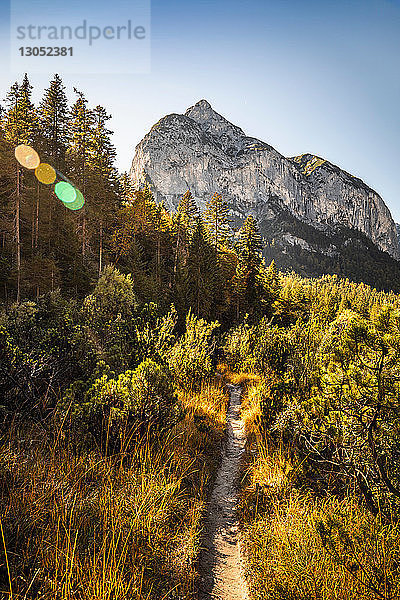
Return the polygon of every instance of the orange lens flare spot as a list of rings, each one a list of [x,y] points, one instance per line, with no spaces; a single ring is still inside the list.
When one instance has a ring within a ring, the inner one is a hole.
[[[20,164],[24,167],[30,169],[36,169],[40,163],[40,159],[38,154],[33,148],[25,144],[21,144],[16,147],[15,152],[15,157]]]
[[[37,178],[41,183],[49,185],[53,183],[56,179],[56,173],[53,167],[46,163],[40,163],[38,167],[35,170],[35,174]]]

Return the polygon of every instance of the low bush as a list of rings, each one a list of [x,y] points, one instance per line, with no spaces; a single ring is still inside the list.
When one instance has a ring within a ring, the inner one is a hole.
[[[192,390],[199,389],[202,380],[206,379],[211,377],[214,371],[212,356],[215,346],[214,334],[219,325],[217,322],[208,322],[189,313],[186,319],[186,331],[176,343],[172,347],[167,354],[167,359],[170,370],[173,375],[175,380],[183,389]]]
[[[134,371],[129,370],[116,377],[103,365],[104,373],[93,381],[88,390],[83,392],[80,386],[75,383],[64,398],[60,406],[59,419],[66,420],[69,411],[68,424],[79,439],[84,434],[96,440],[97,444],[104,449],[126,448],[149,430],[165,430],[171,428],[182,416],[182,409],[177,399],[169,374],[165,368],[147,358]]]
[[[355,500],[313,499],[305,495],[290,494],[286,499],[269,503],[270,511],[255,517],[246,531],[248,567],[253,597],[257,600],[307,600],[311,599],[338,600],[396,600],[400,593],[400,529],[397,525],[388,527],[365,510]]]
[[[105,456],[93,444],[86,452],[75,452],[58,431],[55,438],[43,432],[42,428],[14,431],[10,437],[0,441],[0,516],[8,558],[9,578],[3,552],[0,568],[0,597],[30,600],[70,600],[74,598],[81,600],[195,600],[196,565],[200,544],[201,522],[225,429],[225,410],[227,398],[220,383],[208,382],[195,394],[179,392],[179,401],[185,409],[183,418],[163,435],[161,444],[156,430],[141,443],[130,448],[129,460],[124,460],[124,455]],[[132,399],[154,398],[154,391],[166,394],[169,389],[162,372],[147,362],[136,373],[135,382],[129,375],[126,385],[135,391]],[[107,375],[109,380],[116,377],[102,364],[97,367],[97,375]]]

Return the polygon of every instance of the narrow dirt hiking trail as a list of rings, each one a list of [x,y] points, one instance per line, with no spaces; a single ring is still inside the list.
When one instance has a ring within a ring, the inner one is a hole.
[[[238,495],[236,484],[239,473],[240,460],[245,448],[245,437],[244,424],[240,417],[241,395],[240,387],[229,385],[230,391],[230,400],[227,415],[227,439],[206,515],[203,545],[199,565],[201,577],[200,588],[198,596],[199,600],[248,600],[249,596],[246,582],[244,577],[240,552],[238,523],[236,514]]]

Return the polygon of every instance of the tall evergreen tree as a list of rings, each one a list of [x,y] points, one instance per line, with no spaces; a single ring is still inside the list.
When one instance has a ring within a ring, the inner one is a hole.
[[[209,318],[213,312],[213,306],[216,292],[217,276],[217,267],[214,249],[210,243],[202,219],[197,218],[194,230],[189,247],[187,263],[185,269],[186,292],[185,295],[188,300],[189,305],[193,310],[197,316],[202,316]]]
[[[177,213],[180,214],[183,220],[186,221],[188,226],[194,225],[196,219],[199,215],[199,210],[190,190],[187,190],[180,200],[177,209]]]
[[[229,209],[227,203],[220,194],[215,193],[212,197],[206,204],[206,208],[204,214],[205,223],[214,247],[217,252],[220,245],[227,244],[229,241],[231,233],[230,226]]]
[[[266,284],[272,293],[273,293],[277,296],[280,290],[280,283],[279,274],[276,268],[275,262],[276,261],[272,260],[265,274],[265,280]]]
[[[41,157],[59,170],[65,171],[65,157],[69,139],[69,111],[65,88],[60,76],[56,74],[45,91],[38,110],[38,115],[40,139],[39,144]],[[52,256],[59,245],[55,239],[60,237],[60,229],[65,225],[61,221],[65,215],[60,205],[54,203],[54,198],[49,190],[43,190],[40,184],[36,181],[36,200],[34,209],[32,213],[32,250],[35,254],[37,259],[40,252],[39,243],[39,228],[43,229],[45,225],[40,222],[41,205],[47,202],[48,206],[46,213],[48,221],[47,238],[48,251]]]
[[[248,313],[253,313],[255,308],[259,306],[265,290],[263,285],[262,276],[262,242],[257,223],[253,216],[249,215],[239,233],[239,239],[237,245],[237,249],[239,260],[236,275],[236,289],[237,313],[239,316],[240,306]]]
[[[88,163],[90,148],[90,144],[94,122],[94,117],[93,113],[87,106],[87,100],[83,93],[74,88],[77,98],[71,110],[70,137],[70,143],[67,152],[68,165],[72,176],[78,183],[86,201],[86,195]],[[86,204],[81,211],[81,227],[82,255],[85,256],[87,247],[87,234],[86,227],[87,223],[86,214]]]
[[[10,279],[12,272],[15,254],[15,246],[14,242],[15,238],[15,201],[14,197],[15,191],[15,159],[10,147],[5,141],[3,129],[0,132],[0,293],[7,303],[9,297]]]
[[[98,106],[92,111],[93,125],[90,132],[87,164],[88,168],[88,187],[87,191],[90,202],[89,208],[91,212],[92,222],[94,221],[94,227],[98,232],[98,253],[99,275],[103,267],[103,248],[104,228],[108,226],[117,207],[117,199],[118,177],[115,167],[116,150],[111,141],[112,132],[107,127],[107,122],[111,117],[102,106]]]
[[[175,283],[179,259],[183,263],[186,261],[189,241],[199,215],[199,210],[190,190],[187,190],[181,198],[177,208],[177,211],[173,218],[173,228],[175,233],[173,279]]]
[[[32,144],[37,136],[37,118],[35,108],[31,100],[32,88],[26,73],[21,84],[14,83],[6,97],[6,109],[3,115],[2,127],[6,140],[13,148],[20,144]],[[17,281],[17,302],[20,302],[21,292],[21,201],[22,183],[20,166],[16,162],[15,171],[15,186],[14,190],[15,206],[15,227],[14,231],[16,248],[15,253],[16,259]]]
[[[38,116],[39,118],[40,132],[42,139],[42,147],[44,154],[50,160],[52,165],[61,170],[64,168],[65,158],[65,154],[68,146],[69,136],[70,110],[69,111],[67,98],[65,92],[65,87],[59,75],[55,74],[53,80],[51,80],[49,88],[45,90],[43,98],[39,106]]]
[[[32,144],[37,138],[37,114],[33,103],[31,99],[32,91],[32,87],[29,81],[27,74],[25,74],[21,84],[15,82],[11,87],[6,97],[5,102],[6,108],[3,113],[3,128],[6,140],[14,147],[20,144]]]
[[[119,188],[119,192],[122,202],[126,204],[128,203],[132,203],[134,197],[135,187],[133,182],[131,178],[127,172],[123,172],[119,177],[118,184]]]

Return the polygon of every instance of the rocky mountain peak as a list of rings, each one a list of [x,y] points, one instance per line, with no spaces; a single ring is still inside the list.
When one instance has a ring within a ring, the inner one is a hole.
[[[201,99],[201,100],[197,102],[194,106],[187,109],[187,113],[192,110],[196,109],[202,111],[208,111],[213,110],[210,103],[205,99]]]
[[[186,111],[184,115],[173,114],[161,119],[144,138],[137,147],[131,170],[132,180],[140,185],[143,173],[150,182],[156,198],[163,201],[172,209],[178,205],[180,198],[189,188],[200,208],[216,192],[222,194],[229,204],[233,216],[239,224],[250,213],[259,221],[262,233],[272,231],[270,240],[275,240],[276,220],[285,214],[285,219],[297,220],[300,229],[312,228],[314,238],[318,238],[318,232],[332,231],[338,226],[362,232],[382,250],[398,259],[399,249],[395,225],[389,210],[380,196],[363,182],[325,159],[309,153],[290,158],[286,158],[265,142],[246,136],[243,130],[215,111],[207,100],[202,99]],[[294,244],[302,248],[305,243],[297,234]]]
[[[239,149],[242,145],[242,140],[245,136],[242,129],[234,125],[214,110],[208,101],[203,99],[198,102],[193,106],[187,109],[185,115],[196,122],[206,134],[214,136],[225,150]]]

